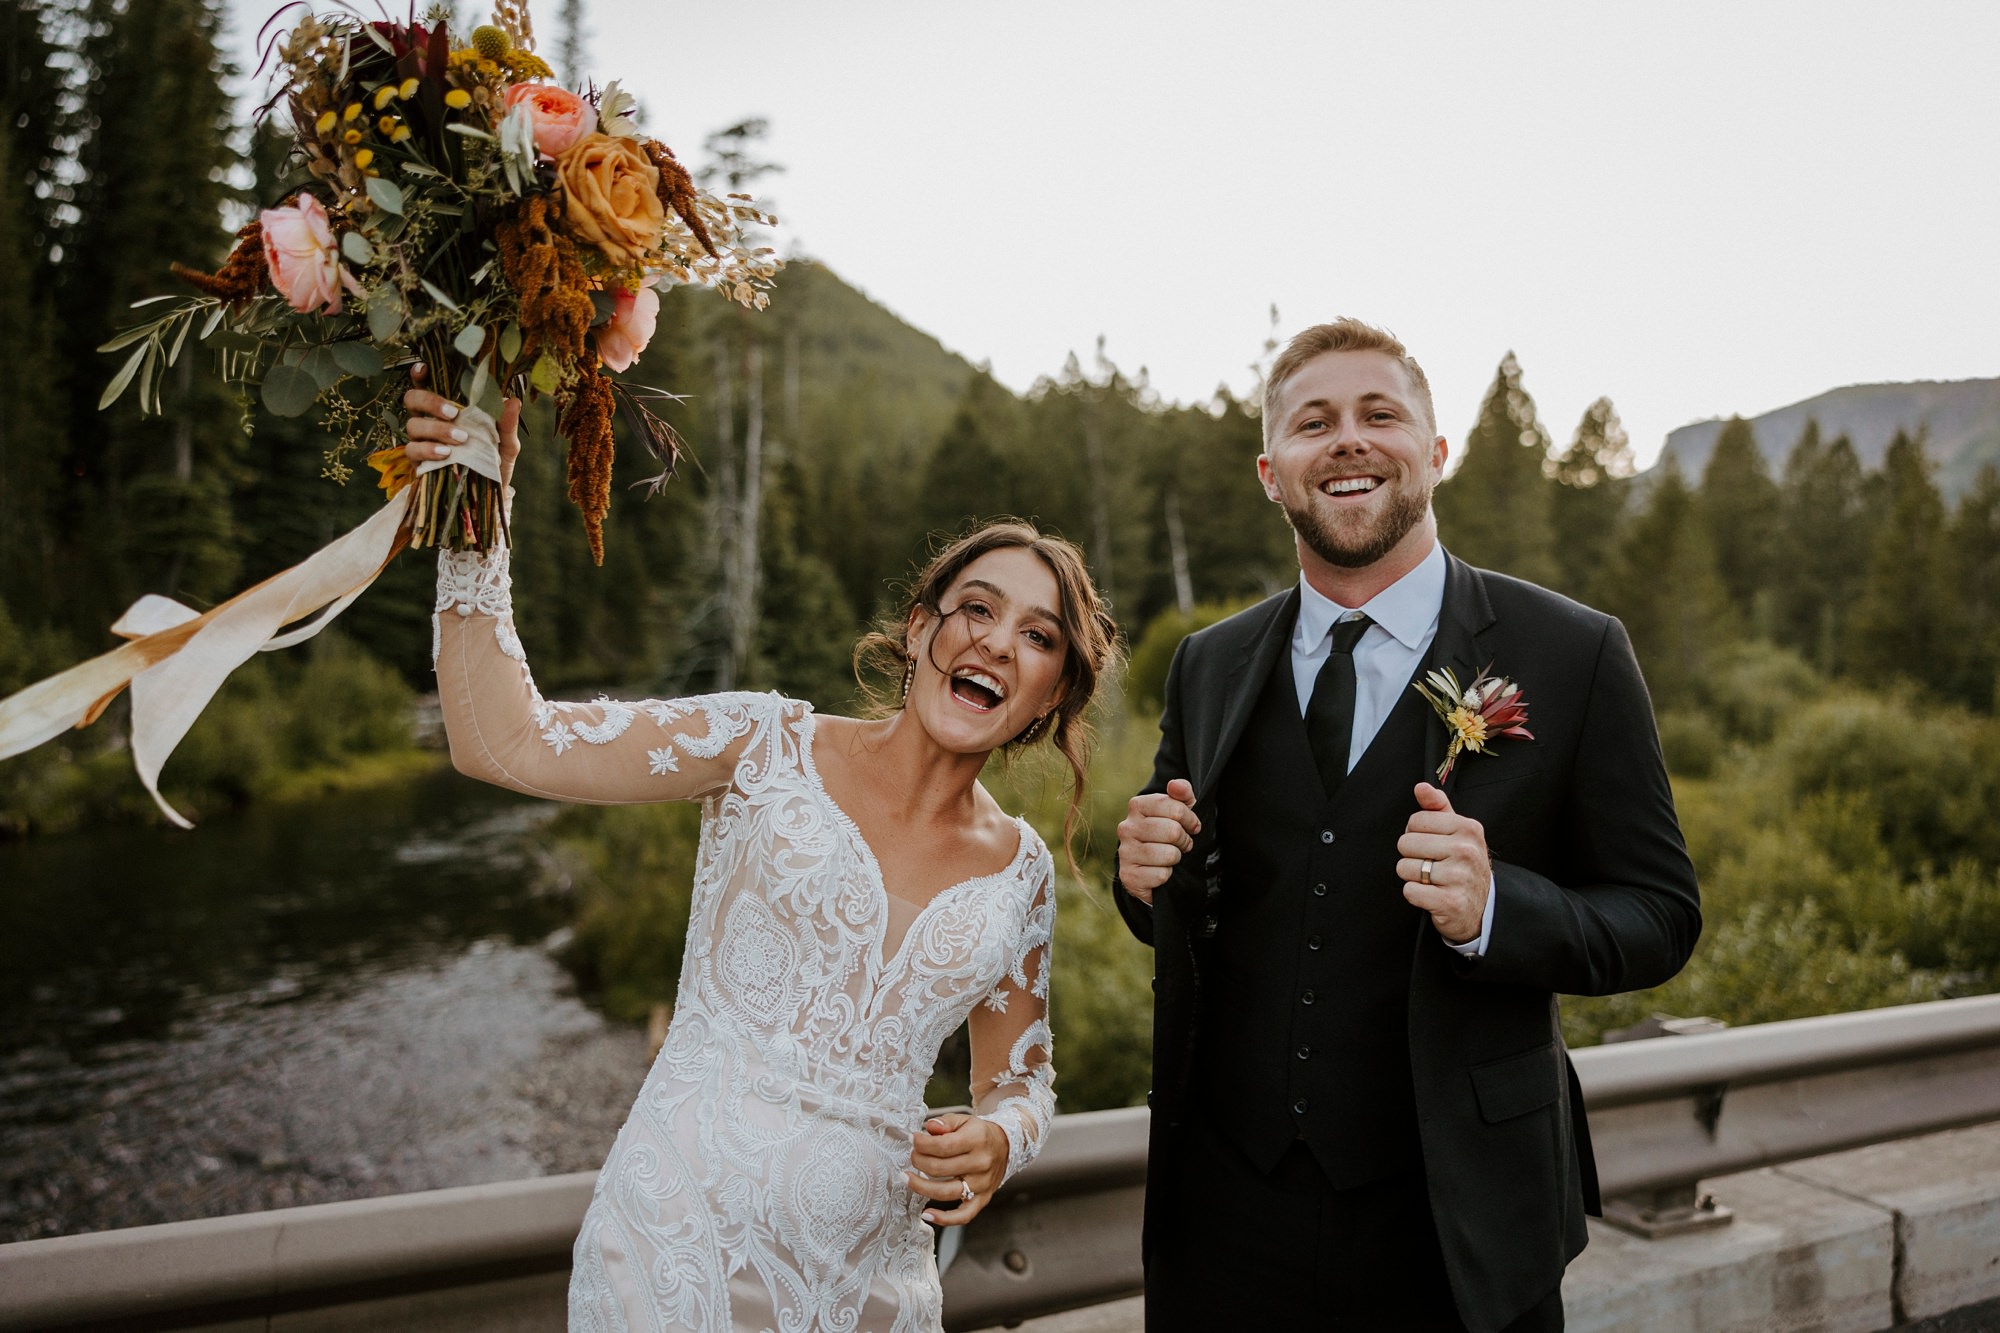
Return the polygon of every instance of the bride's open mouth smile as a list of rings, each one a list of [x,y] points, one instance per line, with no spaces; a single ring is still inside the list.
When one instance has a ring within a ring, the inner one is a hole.
[[[954,671],[949,679],[949,690],[954,700],[978,713],[989,713],[997,709],[1006,697],[1006,686],[992,675],[976,668],[959,668]]]

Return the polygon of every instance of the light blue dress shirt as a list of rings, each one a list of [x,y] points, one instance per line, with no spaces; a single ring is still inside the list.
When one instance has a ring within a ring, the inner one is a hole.
[[[1436,544],[1418,565],[1361,607],[1345,608],[1316,591],[1301,573],[1299,611],[1291,640],[1291,661],[1301,717],[1306,712],[1320,670],[1330,650],[1332,625],[1359,612],[1373,621],[1356,644],[1353,654],[1356,678],[1356,695],[1348,763],[1351,771],[1404,694],[1435,638],[1440,620],[1447,566],[1444,549]],[[1484,956],[1492,930],[1497,886],[1490,883],[1479,936],[1465,944],[1445,943],[1464,956]]]

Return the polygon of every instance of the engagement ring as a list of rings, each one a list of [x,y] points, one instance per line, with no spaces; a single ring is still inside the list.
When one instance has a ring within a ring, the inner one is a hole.
[[[968,1180],[960,1179],[962,1201],[969,1203],[975,1199],[975,1192]]]

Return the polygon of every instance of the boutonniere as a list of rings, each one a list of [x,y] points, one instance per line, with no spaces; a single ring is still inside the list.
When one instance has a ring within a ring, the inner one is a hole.
[[[1454,673],[1448,668],[1430,672],[1424,681],[1414,683],[1414,687],[1434,709],[1450,733],[1449,749],[1436,777],[1440,784],[1446,780],[1462,752],[1488,753],[1491,742],[1502,735],[1534,739],[1527,728],[1528,704],[1519,686],[1509,679],[1482,672],[1468,685],[1461,688]]]

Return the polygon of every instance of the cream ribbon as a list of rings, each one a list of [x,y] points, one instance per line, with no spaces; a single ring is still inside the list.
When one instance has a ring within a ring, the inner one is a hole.
[[[69,729],[89,726],[128,683],[132,692],[132,755],[140,780],[170,821],[185,829],[193,825],[168,804],[157,789],[161,768],[227,677],[257,652],[291,647],[318,634],[361,595],[405,544],[416,488],[409,485],[369,519],[304,560],[203,613],[156,593],[139,598],[110,628],[131,642],[0,700],[0,760],[30,750]],[[419,464],[418,475],[457,464],[499,481],[498,426],[493,416],[467,405],[455,420],[469,438],[454,445],[451,459]]]

